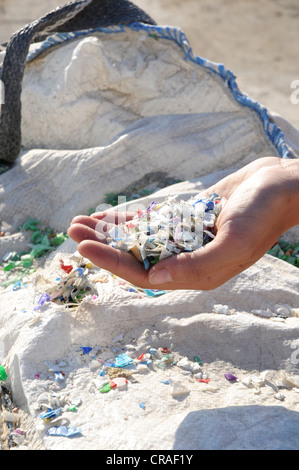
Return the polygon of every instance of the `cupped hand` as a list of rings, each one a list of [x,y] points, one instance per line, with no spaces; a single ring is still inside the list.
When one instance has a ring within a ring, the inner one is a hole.
[[[106,234],[110,227],[110,223],[120,223],[133,217],[133,213],[119,213],[112,210],[87,216],[79,216],[75,217],[68,231],[69,236],[78,243],[78,252],[96,265],[113,273],[137,286],[145,288],[172,290],[177,289],[208,290],[216,288],[252,265],[268,251],[283,233],[298,222],[292,213],[294,206],[291,191],[292,168],[290,163],[275,157],[266,157],[257,160],[225,178],[203,192],[203,197],[215,192],[221,197],[226,197],[226,202],[216,222],[216,236],[211,242],[193,252],[184,252],[161,261],[148,270],[130,253],[113,248],[106,243]],[[295,168],[298,172],[298,162]]]

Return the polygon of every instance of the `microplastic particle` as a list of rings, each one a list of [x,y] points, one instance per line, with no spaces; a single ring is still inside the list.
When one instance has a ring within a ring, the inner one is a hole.
[[[224,373],[224,376],[228,381],[233,382],[237,381],[238,380],[237,377],[230,373]]]

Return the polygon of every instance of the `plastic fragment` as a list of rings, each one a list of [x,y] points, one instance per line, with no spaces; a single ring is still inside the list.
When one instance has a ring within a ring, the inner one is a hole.
[[[35,230],[37,231],[34,231],[31,237],[31,241],[36,244],[41,242],[43,238],[42,232],[39,230]]]
[[[16,291],[20,289],[21,287],[21,281],[19,281],[15,283],[13,287],[13,291]]]
[[[7,261],[12,260],[13,262],[12,258],[15,252],[9,252],[5,253],[2,257],[2,261],[5,262],[9,262]]]
[[[63,233],[60,233],[53,237],[50,242],[51,244],[51,245],[56,247],[61,245],[67,238],[68,240],[68,236]]]
[[[294,266],[299,268],[299,242],[295,243],[292,244],[285,240],[281,239],[280,238],[268,252],[268,254],[278,258],[291,264]]]
[[[56,417],[59,416],[62,411],[61,407],[55,410],[48,408],[48,410],[40,414],[40,418],[47,421],[50,420],[51,420]]]
[[[55,381],[57,382],[59,381],[63,381],[65,380],[63,374],[59,371],[55,371],[54,373],[55,377]]]
[[[44,304],[46,302],[50,301],[51,299],[49,294],[45,293],[46,294],[43,294],[40,298],[36,307],[34,307],[34,311],[36,311],[40,309],[41,309],[41,308]]]
[[[163,290],[156,290],[148,289],[144,289],[144,292],[150,297],[156,297],[166,294],[167,292]]]
[[[100,393],[108,393],[112,388],[110,382],[107,383],[101,387],[100,391],[99,389]]]
[[[162,353],[163,354],[168,354],[172,351],[168,348],[166,347],[162,347],[164,348],[159,348],[159,349]]]
[[[47,434],[52,436],[56,436],[71,437],[78,434],[81,434],[82,431],[78,428],[74,427],[58,426],[54,426],[47,430]]]
[[[165,258],[184,252],[194,251],[212,240],[216,236],[213,232],[216,220],[221,210],[223,201],[214,193],[207,198],[202,198],[198,195],[187,201],[177,200],[176,196],[167,197],[164,202],[158,204],[153,201],[146,211],[139,210],[130,221],[117,226],[110,230],[107,243],[115,248],[132,253],[143,264],[145,269]],[[152,297],[164,294],[166,291],[156,291],[148,289],[144,292]]]
[[[224,373],[224,376],[228,381],[233,382],[237,381],[238,380],[236,376],[235,376],[231,373]]]
[[[145,405],[142,401],[140,404],[139,402],[139,407],[143,409],[144,411],[145,409]]]
[[[77,410],[77,409],[76,405],[71,405],[68,409],[68,411],[72,412],[76,412]]]
[[[118,367],[124,367],[133,363],[133,359],[126,354],[125,353],[118,355],[115,359],[115,366]]]
[[[127,387],[128,382],[125,377],[115,377],[112,382],[117,389],[122,390],[126,389]],[[111,385],[111,382],[110,383]]]
[[[148,352],[153,355],[156,355],[157,353],[157,349],[150,347],[152,348],[149,348]]]
[[[39,225],[40,221],[37,219],[32,218],[28,217],[26,222],[22,225],[21,230],[26,231],[30,230],[34,231],[37,230],[37,225]]]
[[[11,263],[9,264],[2,269],[5,271],[10,271],[14,269],[15,267],[15,263]]]
[[[83,346],[79,347],[82,349],[82,354],[85,355],[90,353],[88,352],[91,352],[93,348],[91,347],[81,347]]]
[[[60,264],[61,262],[61,268],[68,274],[73,270],[73,266],[69,265],[64,265],[63,261],[61,259]]]
[[[5,369],[3,365],[0,365],[0,381],[4,381],[6,380],[8,376]]]
[[[194,356],[194,361],[198,363],[200,365],[204,364],[202,362],[202,361],[199,356]]]

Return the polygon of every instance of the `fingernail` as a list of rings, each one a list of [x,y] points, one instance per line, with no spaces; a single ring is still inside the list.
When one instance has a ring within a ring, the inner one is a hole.
[[[156,271],[151,274],[149,279],[152,284],[161,284],[171,282],[173,282],[173,280],[168,270],[164,268],[161,269]]]

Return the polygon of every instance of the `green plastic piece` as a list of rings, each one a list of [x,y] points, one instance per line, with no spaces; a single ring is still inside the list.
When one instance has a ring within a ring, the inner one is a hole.
[[[35,230],[37,231],[34,231],[31,237],[31,241],[35,244],[37,244],[41,242],[43,237],[43,235],[41,231],[39,230]]]
[[[286,262],[291,263],[289,264],[295,265],[295,264],[297,260],[297,258],[293,256],[289,256],[286,258]]]
[[[15,262],[13,261],[18,261],[20,258],[21,257],[17,254],[18,253],[14,251],[14,253],[13,251],[9,259],[9,260]]]
[[[112,388],[110,384],[111,383],[109,383],[105,384],[100,390],[100,393],[105,393],[109,392]]]
[[[54,246],[59,246],[69,237],[63,234],[65,233],[61,233],[59,234],[58,234],[54,237],[51,240],[51,245]]]
[[[73,405],[69,407],[68,410],[68,411],[75,412],[77,411],[77,409],[76,405]]]
[[[33,259],[26,259],[21,261],[21,265],[24,267],[28,267],[32,266],[33,261],[31,260]]]
[[[5,370],[4,366],[0,365],[0,379],[1,381],[5,381],[6,380],[8,376]]]
[[[40,222],[39,220],[28,217],[27,221],[22,225],[21,230],[26,231],[30,230],[35,231],[37,230],[37,224],[38,226]]]
[[[41,256],[46,252],[55,248],[51,246],[47,235],[44,235],[40,243],[34,246],[31,251],[30,254],[33,258],[37,258]]]
[[[13,270],[16,266],[15,263],[10,263],[10,264],[4,267],[4,271],[9,271]]]
[[[199,356],[194,356],[194,361],[198,363],[200,365],[202,365],[203,364]]]

